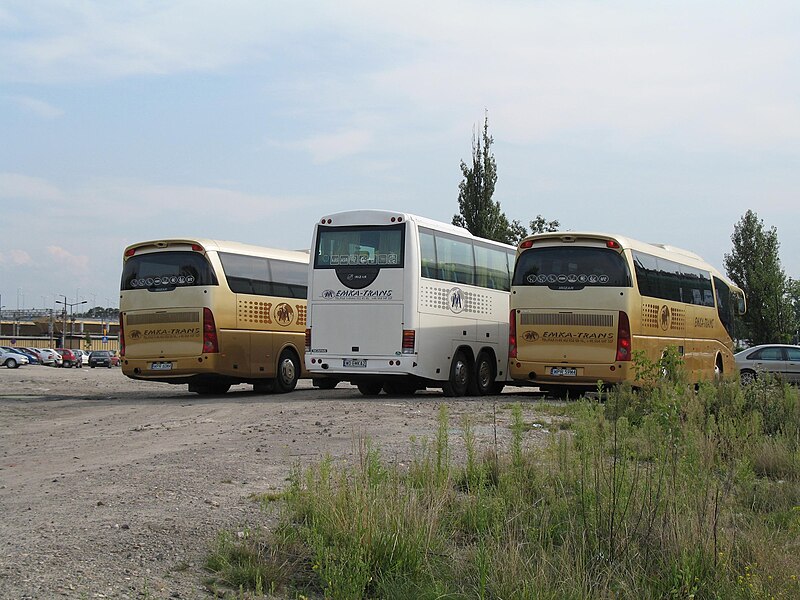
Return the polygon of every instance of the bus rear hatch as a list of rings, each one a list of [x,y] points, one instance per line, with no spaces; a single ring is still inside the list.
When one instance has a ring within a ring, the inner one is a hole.
[[[183,357],[198,356],[203,353],[203,308],[178,308],[153,310],[127,311],[124,316],[124,326],[127,358]]]
[[[313,323],[311,338],[312,351],[319,351],[329,355],[376,355],[381,356],[394,355],[402,350],[403,336],[403,309],[401,304],[375,304],[362,303],[344,305],[318,304],[314,306]]]
[[[617,331],[619,311],[580,311],[536,310],[524,309],[519,312],[517,326],[517,360],[521,361],[562,363],[609,364],[615,362],[617,355]]]

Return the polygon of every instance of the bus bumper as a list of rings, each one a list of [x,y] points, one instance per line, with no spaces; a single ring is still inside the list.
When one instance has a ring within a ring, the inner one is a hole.
[[[561,386],[592,387],[597,385],[598,380],[606,384],[617,384],[627,380],[633,380],[633,371],[631,362],[618,362],[610,364],[587,364],[583,363],[567,364],[560,364],[549,362],[522,361],[510,358],[509,365],[509,373],[513,380],[522,381],[544,385]]]
[[[201,375],[212,375],[216,374],[227,375],[249,380],[248,373],[223,373],[220,355],[214,354],[207,355],[183,357],[167,361],[159,358],[132,358],[122,357],[121,364],[123,374],[133,379],[179,384],[187,383]]]
[[[305,359],[306,369],[310,375],[315,376],[333,377],[345,381],[367,377],[400,375],[419,376],[419,371],[416,355],[384,356],[355,356],[306,354]]]

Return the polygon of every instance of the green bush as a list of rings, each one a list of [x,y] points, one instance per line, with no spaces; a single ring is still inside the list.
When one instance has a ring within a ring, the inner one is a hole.
[[[800,467],[797,389],[768,382],[742,390],[736,382],[707,383],[694,390],[677,377],[663,378],[639,390],[626,386],[566,406],[560,416],[570,421],[570,430],[554,429],[545,448],[525,450],[526,414],[537,405],[509,406],[509,447],[477,448],[470,419],[461,422],[465,456],[462,463],[452,458],[448,411],[442,405],[434,440],[413,441],[411,463],[405,468],[386,463],[370,440],[362,440],[355,465],[347,466],[328,458],[309,468],[296,471],[278,503],[282,508],[281,525],[264,539],[222,537],[208,562],[216,583],[236,590],[278,590],[285,595],[311,594],[327,598],[800,598],[797,576],[800,560],[795,544],[800,525]]]

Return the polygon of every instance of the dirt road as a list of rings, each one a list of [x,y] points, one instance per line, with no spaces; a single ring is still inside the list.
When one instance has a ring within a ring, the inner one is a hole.
[[[198,397],[182,387],[133,381],[124,377],[118,369],[60,369],[32,366],[12,370],[0,369],[0,598],[209,598],[203,587],[203,561],[217,532],[272,525],[250,494],[283,488],[292,465],[314,462],[327,453],[340,460],[351,458],[358,435],[373,438],[386,458],[403,461],[408,456],[410,436],[433,438],[440,403],[447,400],[455,448],[462,415],[471,414],[479,442],[493,440],[492,411],[496,405],[500,444],[508,443],[511,402],[522,401],[526,422],[536,418],[539,394],[529,389],[510,387],[498,398],[451,400],[434,390],[406,398],[363,398],[355,388],[344,384],[328,392],[312,388],[309,381],[301,381],[297,391],[287,395],[260,395],[243,385],[220,397]],[[526,444],[543,443],[548,433],[535,429],[526,435]]]

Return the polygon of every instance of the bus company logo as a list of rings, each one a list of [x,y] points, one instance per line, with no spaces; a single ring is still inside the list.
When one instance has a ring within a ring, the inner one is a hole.
[[[522,336],[524,340],[530,342],[536,341],[539,339],[539,335],[536,331],[528,330],[530,331],[525,331]]]
[[[137,340],[141,339],[142,335],[142,334],[141,330],[136,329],[129,331],[128,336],[133,340]]]
[[[671,312],[669,306],[663,305],[660,311],[659,320],[660,326],[662,330],[666,330],[670,328],[671,320]]]
[[[281,303],[276,306],[274,314],[275,318],[279,325],[284,326],[290,325],[294,319],[294,310],[288,303]]]
[[[450,310],[455,313],[459,313],[463,311],[465,307],[464,296],[463,291],[459,288],[453,288],[448,292],[449,306]]]
[[[335,297],[335,293],[332,289],[327,289],[322,291],[322,298],[327,299],[331,299]]]

